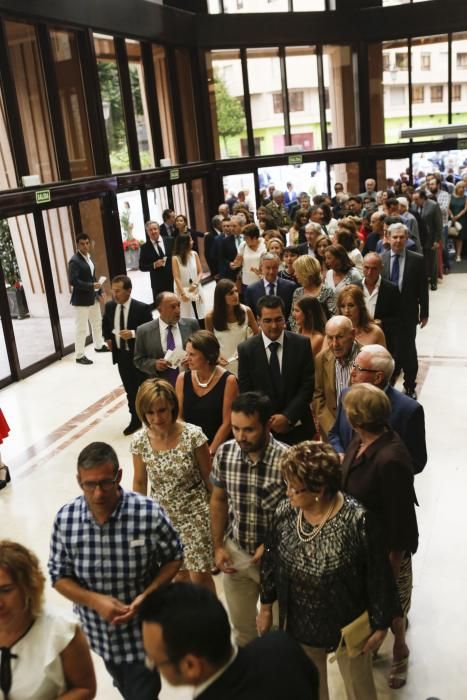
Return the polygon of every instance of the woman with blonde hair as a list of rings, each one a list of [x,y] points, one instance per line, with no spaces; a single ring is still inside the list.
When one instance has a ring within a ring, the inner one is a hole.
[[[150,495],[166,510],[184,545],[184,566],[193,582],[206,586],[214,591],[215,587],[210,573],[213,563],[213,552],[210,532],[208,494],[212,489],[209,479],[211,464],[207,438],[199,427],[179,420],[179,404],[174,388],[166,380],[148,379],[139,388],[136,399],[136,411],[144,426],[133,438],[130,445],[134,468],[133,491],[147,495],[149,481]]]
[[[343,289],[339,294],[337,300],[337,313],[350,319],[354,328],[356,341],[361,345],[366,345],[377,344],[386,347],[386,342],[383,330],[376,324],[372,320],[367,309],[362,289],[356,285],[351,284]]]
[[[292,300],[292,308],[300,298],[307,295],[315,297],[322,305],[327,318],[330,318],[335,312],[335,293],[321,280],[321,270],[319,262],[310,255],[301,255],[294,263],[293,265],[297,280],[300,285],[294,292]],[[291,312],[289,319],[289,324],[292,331],[297,331],[297,324]]]
[[[96,681],[88,643],[77,621],[45,607],[43,603],[45,580],[36,555],[21,544],[7,540],[0,540],[0,696],[6,700],[91,700],[96,695]]]

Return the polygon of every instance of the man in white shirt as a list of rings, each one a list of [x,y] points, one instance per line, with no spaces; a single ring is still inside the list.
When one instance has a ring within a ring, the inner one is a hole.
[[[156,298],[156,308],[159,313],[159,319],[143,324],[137,328],[134,358],[134,364],[142,372],[149,376],[162,378],[174,385],[178,374],[178,363],[175,368],[164,356],[171,350],[178,354],[183,350],[190,335],[200,329],[196,319],[180,318],[180,300],[173,292],[161,292]]]
[[[86,337],[88,332],[88,321],[91,326],[93,341],[96,352],[109,352],[108,348],[103,344],[101,312],[98,296],[102,293],[102,285],[96,280],[95,267],[90,255],[91,242],[87,233],[79,233],[76,239],[77,245],[77,252],[73,255],[68,264],[69,282],[72,288],[71,304],[75,307],[75,341],[76,363],[84,365],[90,365],[94,362],[84,355]]]
[[[376,253],[369,253],[364,257],[363,264],[364,281],[362,287],[366,306],[371,318],[380,326],[385,334],[387,347],[390,353],[394,354],[396,337],[400,312],[400,291],[396,284],[382,278],[383,263],[381,257]]]

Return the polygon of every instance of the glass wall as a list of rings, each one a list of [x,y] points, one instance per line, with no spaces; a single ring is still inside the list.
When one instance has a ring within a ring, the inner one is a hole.
[[[239,50],[217,50],[206,53],[208,84],[213,130],[213,140],[216,159],[224,159],[248,155],[248,149],[244,108],[244,88],[241,63]]]
[[[190,53],[188,49],[177,48],[175,51],[175,57],[177,69],[177,86],[182,97],[183,127],[186,151],[187,162],[199,161],[200,157],[196,115],[193,90],[193,80],[192,75]]]
[[[291,135],[291,144],[302,146],[304,151],[310,151],[323,148],[321,136],[317,60],[315,47],[286,47],[285,54]]]
[[[139,152],[142,169],[153,168],[155,164],[153,153],[153,148],[150,123],[148,114],[147,101],[144,79],[144,72],[141,53],[141,47],[139,42],[127,39],[125,43],[128,60],[133,106],[135,117]]]
[[[285,142],[284,111],[280,65],[278,49],[247,49],[247,64],[253,131],[255,146],[255,155],[266,155],[283,153]]]
[[[253,173],[244,173],[228,175],[223,177],[223,186],[226,199],[233,195],[238,198],[238,192],[243,192],[246,204],[250,212],[256,212],[257,206],[254,177]]]
[[[30,173],[32,175],[38,175],[42,183],[56,181],[58,177],[54,145],[49,115],[49,109],[35,29],[33,25],[7,21],[4,23],[11,68],[15,84],[16,94],[19,106],[22,130],[25,143]]]
[[[412,40],[411,49],[412,103],[412,127],[424,128],[444,125],[448,123],[448,35],[439,36],[421,37]],[[424,137],[415,140],[425,140],[438,137]]]
[[[129,157],[119,76],[115,54],[114,42],[112,37],[98,34],[94,34],[94,41],[100,89],[111,167],[112,172],[129,171]]]
[[[409,60],[408,43],[406,39],[369,44],[368,56],[371,121],[371,143],[395,143],[408,141],[400,138],[400,130],[409,126]]]
[[[330,164],[329,168],[331,187],[331,195],[334,196],[334,186],[336,182],[342,183],[345,192],[354,194],[358,194],[360,191],[359,178],[359,162],[350,162],[348,163],[344,163]]]
[[[14,188],[17,186],[16,177],[12,153],[8,137],[7,122],[5,111],[5,107],[2,94],[0,89],[0,190]]]
[[[76,36],[74,32],[55,28],[49,30],[59,96],[60,106],[64,129],[69,164],[72,178],[91,176],[95,174],[85,99]]]
[[[172,163],[178,163],[177,147],[173,117],[173,111],[168,76],[166,52],[164,47],[153,45],[152,50],[154,67],[156,82],[156,89],[164,150],[163,158],[170,159]]]
[[[147,192],[148,202],[151,220],[154,220],[159,223],[162,223],[162,213],[165,209],[169,208],[169,204],[167,188],[163,187],[164,188],[149,189]]]
[[[289,165],[268,167],[258,169],[259,180],[260,184],[260,190],[268,190],[273,185],[276,189],[285,193],[287,190],[291,193],[295,193],[298,197],[301,192],[305,192],[312,198],[316,195],[327,193],[328,188],[327,179],[327,168],[325,160],[320,162],[308,162],[297,166]]]
[[[326,122],[328,137],[328,147],[333,148],[357,145],[356,97],[357,89],[354,78],[353,49],[348,45],[329,45],[323,47],[323,60],[324,82],[325,89],[329,92],[329,107],[326,111]]]
[[[467,121],[467,32],[462,33],[453,33],[452,39],[452,123],[457,124],[461,123],[466,125]]]

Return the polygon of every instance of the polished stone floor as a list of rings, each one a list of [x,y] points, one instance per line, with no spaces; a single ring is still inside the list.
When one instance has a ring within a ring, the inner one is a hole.
[[[385,679],[389,666],[388,641],[375,667],[379,698],[397,697],[401,700],[424,700],[431,696],[446,700],[467,699],[467,679],[464,648],[467,617],[467,510],[466,506],[467,478],[465,459],[467,452],[467,432],[464,419],[467,391],[467,283],[467,274],[454,274],[444,279],[437,292],[430,294],[431,314],[429,325],[419,333],[420,377],[419,398],[426,411],[429,462],[424,472],[415,478],[419,507],[420,548],[414,559],[415,583],[408,639],[411,650],[410,676],[406,688],[396,692],[388,691]],[[75,475],[76,457],[84,445],[95,440],[108,441],[116,448],[124,471],[124,486],[129,487],[132,479],[131,458],[128,451],[129,439],[122,435],[128,415],[117,372],[107,355],[99,355],[88,349],[95,365],[87,367],[76,365],[73,356],[69,356],[24,381],[4,389],[0,394],[0,404],[11,426],[11,433],[2,447],[2,455],[12,471],[13,482],[0,493],[0,536],[16,539],[35,550],[45,567],[52,520],[59,507],[78,493]],[[96,659],[99,700],[113,700],[119,697],[111,685],[100,660]],[[344,700],[344,694],[336,669],[331,667],[332,700]],[[161,697],[166,700],[191,698],[190,690],[165,688]],[[54,605],[68,607],[68,603],[49,588],[46,599]]]

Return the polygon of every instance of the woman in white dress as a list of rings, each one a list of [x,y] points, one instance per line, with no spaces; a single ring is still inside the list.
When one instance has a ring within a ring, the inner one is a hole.
[[[0,661],[2,672],[0,676],[0,697],[4,700],[90,700],[96,696],[95,674],[87,641],[77,622],[61,613],[42,608],[45,579],[36,556],[22,545],[4,539],[0,544]]]
[[[218,282],[214,294],[213,310],[206,315],[205,322],[206,330],[213,332],[219,343],[221,351],[219,363],[235,375],[238,375],[238,359],[237,349],[238,345],[252,335],[256,335],[259,331],[258,326],[251,309],[247,306],[240,304],[238,291],[234,282],[228,279],[223,279]]]
[[[181,302],[181,317],[188,318],[196,318],[201,328],[204,328],[205,306],[201,281],[203,273],[198,254],[192,250],[192,239],[190,235],[186,234],[179,234],[175,240],[172,261],[172,268],[174,280],[174,290]]]
[[[260,259],[262,254],[266,252],[266,245],[262,237],[260,237],[260,229],[254,224],[249,224],[242,229],[242,233],[244,240],[240,245],[238,249],[238,253],[234,261],[229,264],[232,269],[241,269],[243,291],[248,286],[258,281],[261,277],[260,270]]]

